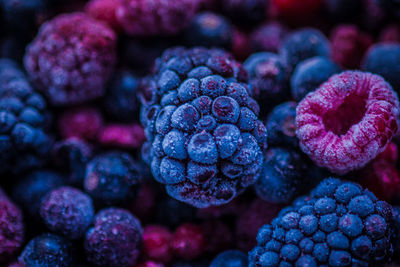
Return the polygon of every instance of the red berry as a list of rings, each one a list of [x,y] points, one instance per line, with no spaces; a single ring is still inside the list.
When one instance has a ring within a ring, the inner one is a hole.
[[[173,252],[177,257],[185,259],[192,259],[196,258],[202,254],[204,250],[205,246],[205,238],[204,234],[202,230],[199,226],[192,224],[183,224],[177,228],[174,234],[172,239],[171,246]]]
[[[144,254],[151,259],[156,260],[162,262],[168,262],[172,259],[172,255],[171,250],[169,245],[172,238],[172,235],[167,228],[160,226],[155,225],[151,225],[145,227],[143,231],[143,242]]]
[[[91,0],[86,6],[86,12],[92,17],[98,20],[102,21],[106,23],[115,30],[119,31],[120,29],[121,31],[121,26],[117,19],[116,14],[116,12],[118,4],[118,0]]]
[[[306,19],[308,16],[316,14],[322,6],[322,0],[300,0],[302,1],[296,0],[273,0],[272,2],[275,6],[279,14],[290,19]]]
[[[99,132],[98,139],[99,143],[105,146],[109,146],[123,148],[128,149],[139,148],[146,140],[145,136],[144,131],[141,125],[136,124],[132,125],[116,124],[105,125]]]

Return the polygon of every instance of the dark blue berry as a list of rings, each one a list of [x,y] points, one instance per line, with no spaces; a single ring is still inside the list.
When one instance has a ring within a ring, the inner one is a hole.
[[[210,267],[247,267],[248,265],[247,255],[240,251],[236,250],[231,250],[220,253],[213,260],[210,265]]]

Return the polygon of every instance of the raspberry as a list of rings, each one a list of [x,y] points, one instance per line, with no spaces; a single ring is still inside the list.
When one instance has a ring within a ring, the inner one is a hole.
[[[141,125],[135,124],[131,125],[117,124],[110,124],[112,125],[107,125],[102,128],[99,133],[98,137],[98,141],[101,145],[127,149],[140,148],[145,141],[146,140],[143,129]]]
[[[121,152],[115,151],[98,155],[87,164],[85,177],[84,180],[84,189],[98,204],[107,205],[120,203],[131,199],[136,193],[137,188],[141,178],[139,165],[135,162],[129,154]]]
[[[165,51],[161,58],[157,60],[153,80],[144,93],[146,99],[140,116],[149,142],[145,144],[144,157],[151,161],[151,168],[155,179],[160,182],[166,184],[167,192],[172,197],[198,207],[206,207],[212,205],[220,205],[228,202],[244,189],[255,182],[261,170],[262,158],[261,150],[265,145],[266,134],[265,127],[257,118],[259,110],[257,103],[253,100],[245,82],[246,78],[244,69],[225,52],[221,50],[198,48],[187,50],[179,47]]]
[[[121,30],[121,26],[116,16],[116,12],[118,5],[118,0],[92,0],[87,3],[87,4],[85,8],[87,13],[92,17],[98,20],[102,21],[106,23],[112,28],[116,31],[120,31]]]
[[[317,88],[324,82],[333,75],[340,72],[341,68],[329,59],[322,57],[315,57],[303,61],[297,65],[292,76],[290,81],[291,85],[291,90],[292,96],[296,101],[300,101],[309,93],[313,91]]]
[[[41,90],[46,93],[54,105],[64,105],[81,103],[103,95],[105,83],[113,70],[113,66],[116,59],[116,37],[113,31],[109,27],[102,23],[93,19],[82,13],[72,13],[60,15],[42,25],[37,36],[27,49],[24,60],[25,67],[30,76]]]
[[[103,119],[101,114],[99,110],[93,107],[88,107],[84,106],[67,110],[62,113],[59,118],[58,123],[59,132],[64,139],[75,137],[86,141],[95,139],[103,123]]]
[[[8,262],[15,254],[20,248],[23,245],[25,228],[23,221],[23,216],[21,210],[5,196],[0,198],[0,257],[0,263]]]
[[[77,189],[70,187],[60,187],[50,192],[43,198],[40,209],[40,214],[47,227],[52,231],[58,233],[68,239],[77,239],[84,235],[86,230],[92,222],[94,215],[94,209],[92,201],[90,197]]]
[[[396,92],[400,92],[400,71],[398,67],[400,63],[400,44],[377,44],[372,46],[368,52],[363,60],[363,70],[378,74],[384,78],[392,85]]]
[[[173,35],[178,33],[188,27],[191,20],[193,18],[199,7],[200,1],[196,0],[179,0],[175,1],[155,0],[119,0],[119,4],[116,11],[117,18],[120,23],[127,34],[132,35],[152,36],[157,35]]]
[[[345,68],[359,68],[362,59],[364,55],[368,48],[372,45],[373,41],[371,36],[367,34],[360,31],[357,26],[349,24],[350,25],[340,25],[333,29],[330,39],[332,44],[332,60],[338,64]]]
[[[249,252],[249,267],[274,266],[322,266],[327,263],[331,266],[380,266],[390,259],[392,251],[390,241],[391,231],[392,209],[390,205],[383,201],[378,200],[374,195],[357,184],[332,178],[324,179],[309,195],[295,200],[292,206],[283,209],[280,213],[272,222],[261,227],[257,237],[258,245]]]
[[[23,73],[14,61],[2,59],[0,61],[0,155],[1,160],[0,173],[22,173],[27,171],[32,168],[41,166],[47,161],[46,157],[50,150],[52,142],[48,129],[50,125],[49,115],[45,99],[31,87]]]
[[[199,256],[203,253],[205,246],[205,238],[204,234],[199,226],[192,224],[183,224],[177,228],[172,238],[170,246],[173,252],[177,257],[185,259],[193,259]]]
[[[72,244],[63,238],[56,235],[50,234],[43,234],[34,238],[28,243],[19,257],[19,261],[28,266],[55,267],[53,266],[66,267],[73,266],[76,259],[72,251]]]
[[[94,226],[88,230],[85,240],[85,250],[88,261],[95,266],[106,267],[129,266],[134,266],[139,255],[140,246],[142,238],[142,231],[140,223],[132,214],[125,210],[114,208],[108,208],[100,211],[96,216],[94,220]]]
[[[272,22],[264,24],[257,27],[251,34],[250,38],[252,51],[255,52],[261,51],[278,52],[279,48],[288,32],[288,29],[283,25],[277,22]]]
[[[305,191],[304,189],[305,183],[303,180],[308,166],[301,154],[292,149],[272,148],[266,152],[264,165],[263,166],[263,170],[258,180],[254,186],[257,194],[261,198],[271,203],[288,203]]]
[[[242,267],[246,267],[248,266],[248,262],[247,255],[241,251],[237,250],[231,250],[220,253],[213,260],[210,265],[210,267],[224,267],[229,266]]]
[[[172,254],[170,246],[171,238],[172,240],[172,235],[167,228],[164,228],[163,226],[152,225],[146,226],[143,230],[143,241],[144,253],[151,259],[162,262],[169,262],[172,258]]]
[[[333,172],[341,174],[363,167],[385,149],[390,140],[397,132],[398,127],[399,105],[397,95],[387,83],[380,76],[357,71],[347,71],[332,77],[318,89],[305,97],[298,105],[296,119],[296,134],[299,139],[301,148],[317,165],[325,167]]]

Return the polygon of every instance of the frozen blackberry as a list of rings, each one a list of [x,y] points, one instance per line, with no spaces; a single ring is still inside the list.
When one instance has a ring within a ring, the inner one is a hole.
[[[53,105],[63,105],[81,103],[103,95],[106,81],[112,72],[116,57],[116,35],[108,26],[82,13],[72,13],[70,14],[63,14],[56,17],[42,25],[37,36],[28,47],[25,55],[24,62],[25,68],[40,90],[46,93]]]
[[[72,245],[65,239],[56,235],[50,234],[43,234],[34,238],[28,243],[19,257],[19,261],[27,267],[41,266],[42,267],[67,267],[74,266],[75,256],[72,250]]]
[[[50,192],[43,198],[40,209],[40,214],[44,222],[48,229],[69,239],[77,239],[83,236],[93,219],[94,215],[94,210],[92,201],[90,197],[79,190],[71,187],[60,187]]]
[[[188,28],[185,32],[185,38],[190,46],[195,46],[216,47],[220,47],[229,49],[231,47],[234,31],[233,27],[230,21],[224,17],[218,14],[210,12],[202,12],[197,15],[193,20]]]
[[[275,107],[269,114],[266,122],[266,126],[268,134],[268,144],[270,147],[281,146],[287,147],[298,148],[298,140],[296,136],[296,127],[295,123],[297,103],[292,101],[288,102],[285,102]]]
[[[0,196],[0,263],[9,262],[12,258],[16,254],[23,244],[24,239],[25,229],[23,221],[23,216],[21,210],[5,196]]]
[[[199,8],[200,1],[196,0],[178,0],[174,1],[152,0],[119,0],[119,4],[116,11],[117,18],[126,33],[130,35],[150,36],[159,35],[172,35],[177,34],[189,26],[190,22]]]
[[[138,91],[140,83],[140,79],[130,71],[122,70],[124,71],[118,71],[111,80],[107,88],[107,91],[104,100],[104,109],[111,117],[114,120],[125,122],[131,122],[137,120],[138,116],[137,115],[140,108],[140,104],[138,98]]]
[[[2,163],[0,167],[0,173],[4,174],[8,172],[15,173],[22,173],[34,167],[38,167],[44,164],[48,153],[51,147],[52,140],[48,134],[48,128],[50,123],[45,99],[31,87],[23,73],[14,61],[4,59],[0,59],[0,158]]]
[[[128,153],[115,151],[99,155],[93,158],[87,165],[84,181],[84,189],[93,199],[98,204],[103,205],[118,204],[122,202],[127,201],[135,195],[141,179],[139,166]]]
[[[13,193],[12,195],[16,202],[27,211],[30,216],[39,217],[39,211],[42,199],[47,193],[56,188],[61,186],[65,183],[63,178],[60,174],[50,170],[38,170],[30,173],[17,182],[13,189]]]
[[[332,178],[324,179],[312,192],[310,196],[299,198],[290,206],[282,210],[278,216],[272,222],[261,227],[257,237],[258,244],[249,254],[249,267],[275,266],[381,266],[390,259],[392,251],[390,240],[391,232],[392,209],[390,205],[383,201],[378,200],[371,192],[354,183]]]
[[[331,53],[331,49],[329,41],[321,32],[315,29],[309,28],[305,28],[296,31],[288,35],[280,48],[279,52],[282,57],[283,61],[293,71],[297,64],[306,59],[311,58],[316,56],[329,57]]]
[[[307,94],[317,89],[321,84],[329,79],[333,75],[340,72],[341,68],[329,59],[322,57],[316,57],[305,60],[299,63],[295,69],[290,81],[291,85],[291,92],[293,99],[297,101],[301,101]]]
[[[221,0],[222,12],[232,19],[231,20],[236,22],[244,26],[252,26],[258,23],[263,21],[267,14],[268,0]]]
[[[271,22],[269,23],[263,24],[258,27],[251,33],[250,39],[251,45],[252,52],[265,51],[277,53],[281,45],[285,36],[287,35],[288,29],[283,25],[277,22]]]
[[[288,71],[280,56],[276,54],[268,52],[260,52],[253,54],[244,62],[244,66],[248,73],[250,87],[259,102],[260,103],[264,104],[264,111],[282,102],[289,97],[290,93],[288,83]]]
[[[247,255],[241,251],[237,250],[231,250],[220,253],[213,260],[210,265],[210,267],[248,267],[248,262]]]
[[[305,191],[305,179],[309,179],[306,177],[307,164],[303,156],[294,149],[280,148],[271,148],[266,153],[262,172],[254,187],[258,196],[264,200],[271,203],[288,203]]]
[[[388,83],[380,76],[357,71],[347,71],[333,76],[317,90],[307,95],[298,105],[296,119],[296,134],[299,139],[301,149],[318,165],[327,168],[331,171],[340,174],[344,174],[350,171],[361,168],[383,151],[392,138],[397,132],[398,126],[399,104],[397,95]]]
[[[329,18],[334,21],[341,22],[352,20],[358,16],[359,15],[360,15],[363,10],[363,4],[364,6],[363,0],[354,0],[350,1],[344,0],[323,0],[324,4],[324,9]]]
[[[377,44],[370,48],[370,49],[363,60],[363,70],[378,74],[385,78],[387,82],[389,82],[397,92],[400,92],[400,44]]]
[[[228,202],[244,189],[255,182],[259,175],[263,158],[262,150],[266,145],[266,128],[258,119],[259,108],[246,84],[246,71],[229,54],[221,50],[197,48],[187,50],[183,48],[174,48],[166,51],[157,61],[152,86],[147,88],[147,103],[142,107],[141,118],[148,140],[147,151],[144,156],[151,160],[151,168],[155,179],[166,185],[167,193],[174,198],[197,207],[206,207],[212,205],[220,205]]]
[[[106,267],[111,267],[134,266],[138,258],[142,239],[142,231],[140,223],[130,212],[122,209],[113,208],[109,208],[100,211],[96,216],[94,220],[94,226],[87,232],[85,240],[85,249],[87,260],[95,266]]]

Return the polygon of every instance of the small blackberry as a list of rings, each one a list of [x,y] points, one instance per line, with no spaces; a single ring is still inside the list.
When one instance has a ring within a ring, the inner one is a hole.
[[[241,251],[237,250],[231,250],[220,253],[213,260],[210,265],[210,267],[248,267],[248,262],[247,255]]]
[[[19,261],[27,267],[33,266],[50,267],[67,267],[74,266],[75,258],[72,248],[72,244],[63,238],[56,235],[50,234],[43,234],[32,239],[26,246],[19,257]]]
[[[288,102],[285,102],[275,107],[269,114],[266,122],[266,126],[268,134],[268,143],[270,147],[280,146],[287,147],[298,148],[298,140],[296,136],[296,123],[295,125],[296,111],[297,103],[292,101]]]
[[[121,152],[115,151],[99,155],[93,158],[87,165],[84,181],[84,189],[93,199],[97,204],[102,205],[118,204],[124,201],[131,199],[136,193],[141,178],[139,165],[135,162],[129,154]]]
[[[172,197],[198,207],[206,207],[212,205],[220,205],[228,202],[244,189],[255,182],[261,170],[262,158],[262,150],[266,144],[266,134],[265,127],[258,119],[259,108],[246,84],[246,73],[240,64],[233,60],[231,56],[222,50],[195,48],[187,50],[177,47],[166,51],[157,61],[153,78],[144,94],[145,102],[140,115],[149,142],[144,145],[144,158],[150,159],[152,172],[156,180],[166,185],[167,192]]]
[[[249,267],[274,266],[374,266],[382,266],[391,256],[392,251],[390,241],[391,231],[392,209],[390,205],[383,201],[378,200],[372,193],[355,183],[342,181],[332,178],[324,179],[311,193],[310,196],[299,198],[290,206],[282,210],[278,216],[269,224],[264,225],[260,230],[257,237],[258,245],[249,252]]]
[[[48,130],[50,122],[45,99],[31,87],[23,73],[14,61],[4,59],[0,59],[0,158],[2,163],[0,167],[0,173],[17,172],[22,173],[34,167],[39,167],[45,163],[47,154],[50,151],[52,140],[48,134]]]
[[[293,99],[297,101],[301,101],[307,94],[317,89],[322,83],[326,81],[335,74],[340,72],[341,68],[329,59],[322,57],[315,57],[303,61],[299,63],[295,69],[290,81],[291,85],[291,92]]]
[[[288,203],[305,191],[305,184],[307,164],[303,156],[294,149],[280,148],[270,148],[266,153],[262,172],[254,187],[258,196],[264,200],[271,203]]]
[[[100,211],[96,216],[94,220],[94,226],[88,230],[85,240],[85,249],[87,260],[95,266],[104,267],[134,266],[139,255],[142,237],[142,231],[140,223],[130,212],[122,209],[113,208],[109,208]]]

